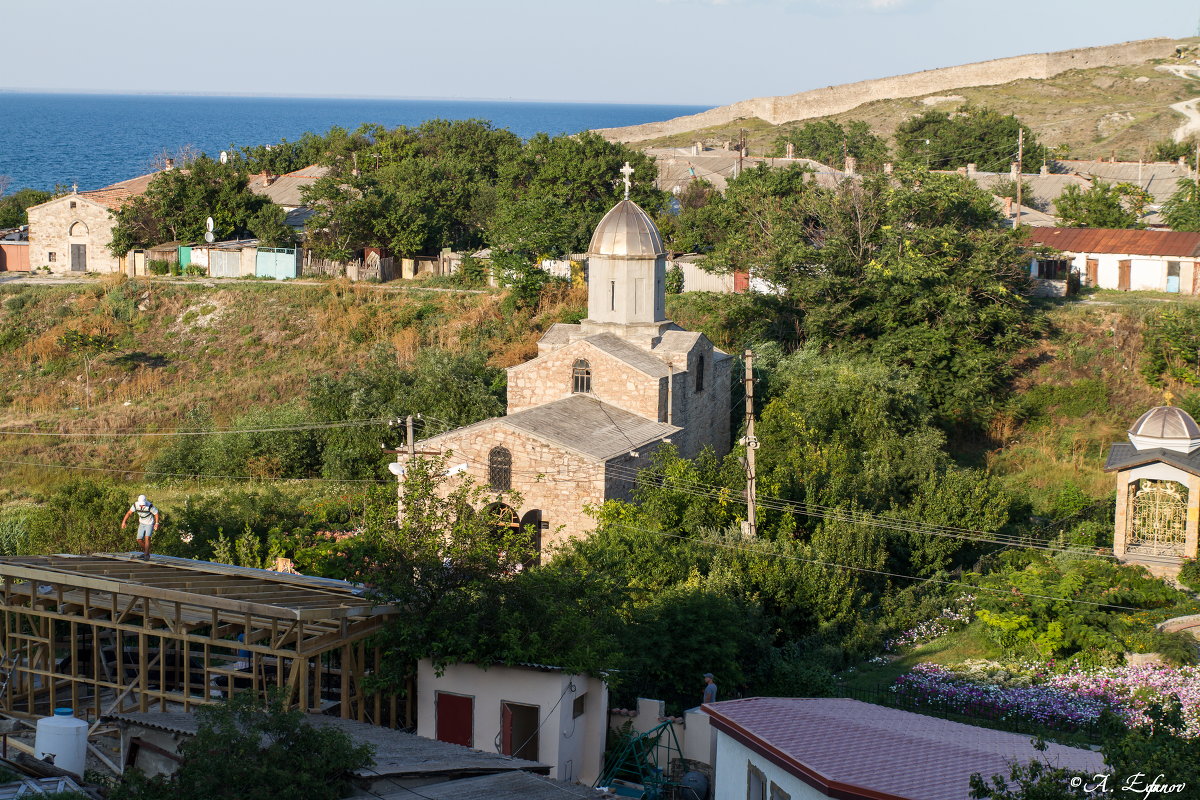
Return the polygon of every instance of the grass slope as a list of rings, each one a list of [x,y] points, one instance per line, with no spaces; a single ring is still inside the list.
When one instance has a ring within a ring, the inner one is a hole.
[[[769,152],[778,136],[817,119],[831,119],[843,123],[854,120],[866,121],[878,135],[891,138],[902,121],[930,109],[953,110],[966,101],[1016,115],[1033,129],[1047,146],[1064,148],[1072,158],[1116,157],[1121,160],[1145,159],[1152,144],[1168,137],[1185,119],[1168,105],[1200,95],[1200,81],[1180,77],[1155,68],[1161,64],[1180,63],[1173,60],[1152,61],[1141,65],[1073,70],[1045,80],[1020,80],[996,86],[966,88],[919,97],[872,102],[837,115],[776,125],[754,118],[643,142],[642,147],[688,146],[699,139],[714,146],[738,138],[740,130],[745,128],[751,154],[759,155]],[[1194,45],[1200,40],[1188,39],[1180,43]]]

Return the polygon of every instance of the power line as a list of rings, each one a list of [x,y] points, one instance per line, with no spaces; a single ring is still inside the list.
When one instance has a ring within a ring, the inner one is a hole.
[[[350,420],[257,428],[218,428],[205,430],[187,431],[181,430],[157,432],[147,432],[143,431],[122,433],[118,432],[84,431],[59,432],[55,431],[24,431],[8,429],[0,430],[0,435],[84,438],[114,437],[118,438],[139,437],[199,436],[206,435],[293,432],[367,426],[387,423],[390,417]]]
[[[231,475],[219,475],[203,473],[177,473],[139,470],[124,468],[114,468],[8,460],[0,459],[0,464],[51,469],[89,471],[163,477],[175,477],[189,479],[203,478],[225,480],[253,481],[270,480],[274,482],[301,482],[356,483],[386,484],[392,481],[379,479],[339,479],[317,478],[289,478],[267,479],[257,476]]]

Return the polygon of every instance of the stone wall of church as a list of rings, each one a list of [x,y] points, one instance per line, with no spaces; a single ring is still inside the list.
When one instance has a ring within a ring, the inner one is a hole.
[[[119,272],[122,267],[121,261],[107,250],[116,222],[107,208],[73,193],[29,209],[30,268],[48,267],[52,273],[67,273],[72,271],[72,245],[83,245],[86,267],[78,271],[95,272]]]
[[[512,490],[521,494],[520,515],[534,509],[541,509],[543,522],[549,525],[542,530],[543,553],[575,536],[588,533],[595,528],[595,519],[584,512],[585,506],[602,504],[606,490],[606,477],[603,463],[558,447],[500,424],[474,426],[439,437],[435,440],[436,449],[447,454],[447,466],[465,464],[467,474],[479,485],[488,486],[488,456],[493,447],[502,446],[509,450],[512,460]]]
[[[592,397],[648,419],[658,420],[660,411],[660,393],[665,390],[665,379],[647,375],[583,340],[549,354],[508,369],[508,414],[569,397],[572,392],[572,374],[574,362],[582,357],[591,365]]]
[[[702,339],[702,345],[688,354],[688,372],[675,374],[672,389],[672,423],[685,429],[671,438],[681,457],[694,458],[707,446],[711,445],[720,457],[729,451],[730,442],[730,370],[734,359],[728,358],[714,363],[712,345]],[[705,360],[705,376],[703,389],[697,393],[695,386],[696,361],[701,354]]]

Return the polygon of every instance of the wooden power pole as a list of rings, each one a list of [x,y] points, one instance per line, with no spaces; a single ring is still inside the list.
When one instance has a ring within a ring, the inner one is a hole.
[[[746,424],[745,437],[746,455],[745,460],[747,484],[746,488],[747,518],[744,532],[747,537],[755,537],[757,533],[756,524],[756,451],[759,445],[754,430],[754,397],[753,352],[749,348],[744,353],[745,361],[745,406]]]
[[[1023,152],[1023,128],[1019,127],[1018,144],[1016,186],[1016,205],[1013,226],[1016,229],[1020,224],[1022,201]]]
[[[392,472],[398,477],[398,488],[397,521],[402,522],[404,514],[404,488],[405,472],[412,459],[418,455],[440,455],[439,451],[417,451],[414,433],[414,415],[408,415],[405,420],[406,443],[404,449],[391,449],[383,448],[384,452],[406,457],[403,461],[399,471]],[[399,423],[398,419],[388,424],[395,425]]]

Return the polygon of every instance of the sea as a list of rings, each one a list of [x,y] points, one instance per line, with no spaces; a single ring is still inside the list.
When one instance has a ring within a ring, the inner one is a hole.
[[[75,184],[82,192],[146,173],[156,155],[190,145],[214,156],[231,146],[251,146],[295,139],[307,131],[322,133],[335,126],[353,129],[363,123],[414,126],[431,119],[485,119],[526,139],[539,131],[555,135],[591,129],[653,122],[706,110],[707,106],[641,105],[493,101],[240,97],[148,95],[47,94],[0,92],[0,176],[8,176],[10,192],[23,187],[46,189]]]

